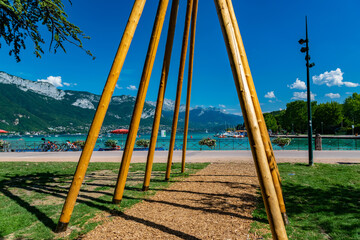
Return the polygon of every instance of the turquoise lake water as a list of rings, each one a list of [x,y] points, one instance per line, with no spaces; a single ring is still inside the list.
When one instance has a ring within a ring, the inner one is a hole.
[[[23,151],[25,150],[30,151],[37,148],[42,142],[41,137],[59,144],[63,143],[67,140],[73,142],[77,140],[86,140],[86,135],[47,135],[45,136],[14,136],[10,137],[6,136],[1,136],[0,138],[10,143],[10,149],[17,151]],[[250,150],[248,139],[247,137],[238,139],[234,138],[223,138],[221,139],[214,137],[214,133],[188,133],[187,148],[189,150],[210,150],[210,148],[206,146],[201,146],[197,143],[203,138],[213,138],[217,140],[215,150]],[[360,138],[354,139],[336,139],[322,138],[322,144],[323,150],[360,150]],[[109,139],[114,139],[118,141],[118,145],[122,148],[124,147],[126,141],[127,135],[109,134],[100,135],[96,143],[95,150],[105,148],[104,143]],[[288,146],[282,147],[273,144],[274,150],[308,150],[308,142],[306,138],[293,138],[291,142]],[[170,134],[168,132],[166,137],[161,137],[159,133],[156,147],[159,150],[168,150],[170,138]],[[182,149],[183,141],[183,134],[179,133],[176,137],[175,146],[177,150]],[[150,135],[146,134],[142,135],[140,134],[136,139],[150,139]],[[313,147],[316,145],[313,141]]]

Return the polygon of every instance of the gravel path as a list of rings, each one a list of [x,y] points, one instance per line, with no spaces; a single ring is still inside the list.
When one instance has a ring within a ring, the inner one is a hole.
[[[251,212],[255,209],[256,193],[258,182],[254,166],[250,163],[212,163],[206,168],[180,182],[176,182],[166,189],[157,192],[155,196],[138,204],[119,215],[109,218],[101,225],[86,235],[81,239],[180,239],[247,239],[252,238],[248,232],[252,221]]]

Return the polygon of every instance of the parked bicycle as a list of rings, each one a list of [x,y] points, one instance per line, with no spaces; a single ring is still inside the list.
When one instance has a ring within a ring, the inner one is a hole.
[[[37,149],[40,151],[44,152],[51,151],[60,151],[60,146],[54,142],[53,142],[49,140],[44,139],[46,138],[42,138],[40,139],[44,141],[43,143],[39,145]]]
[[[69,140],[65,140],[67,141],[65,143],[60,145],[60,151],[78,151],[81,149]]]

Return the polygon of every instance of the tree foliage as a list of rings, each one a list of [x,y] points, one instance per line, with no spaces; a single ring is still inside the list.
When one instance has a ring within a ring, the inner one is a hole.
[[[360,94],[354,93],[353,94],[353,95],[345,99],[345,101],[343,105],[343,111],[346,124],[349,125],[355,124],[356,125],[360,124]]]
[[[330,102],[318,104],[315,100],[312,103],[313,133],[335,134],[352,134],[352,125],[354,125],[354,134],[359,133],[360,129],[360,94],[353,93],[353,95],[346,98],[343,104],[336,102]],[[265,113],[264,117],[267,127],[272,130],[277,126],[279,131],[290,132],[294,130],[295,133],[305,133],[307,130],[307,123],[308,119],[307,114],[307,102],[299,100],[287,104],[286,110],[276,111],[269,113]]]
[[[118,141],[114,139],[108,139],[104,144],[106,147],[115,148],[117,147],[117,143]]]
[[[246,123],[241,123],[243,124],[239,124],[236,126],[236,130],[245,130],[246,129],[245,124]]]
[[[38,58],[44,53],[42,46],[45,42],[39,30],[39,26],[43,25],[51,35],[49,50],[53,49],[55,53],[59,47],[65,52],[66,52],[64,45],[65,41],[71,43],[83,49],[88,55],[92,56],[92,53],[88,50],[84,49],[81,39],[89,39],[80,28],[67,20],[68,16],[65,12],[64,5],[61,0],[0,0],[0,38],[4,39],[6,45],[10,47],[9,55],[13,55],[18,63],[20,60],[20,51],[26,48],[25,40],[29,37],[32,41],[34,46],[34,53]],[[2,47],[0,42],[0,48]]]
[[[331,102],[329,103],[325,103],[319,104],[314,112],[313,128],[315,132],[320,133],[334,134],[336,129],[341,123],[343,119],[342,106],[340,103],[335,102]]]
[[[282,138],[276,137],[278,138],[273,139],[271,142],[281,147],[284,147],[290,144],[291,140],[291,138]]]
[[[282,117],[282,124],[281,124],[284,129],[289,132],[293,131],[299,133],[303,133],[307,131],[308,125],[307,104],[306,102],[301,100],[296,100],[298,101],[291,102],[286,105],[286,109],[284,114]],[[313,114],[315,110],[318,102],[314,101],[311,102],[312,112]]]
[[[271,130],[273,132],[277,132],[279,127],[278,126],[275,116],[270,113],[264,113],[264,119],[268,130]]]
[[[150,140],[146,139],[140,139],[136,141],[136,145],[140,147],[146,148],[149,147],[150,143]]]
[[[199,141],[199,145],[202,146],[207,146],[211,148],[212,149],[214,149],[216,146],[216,141],[215,139],[207,138],[203,138],[203,139]]]
[[[307,129],[307,106],[305,101],[299,100],[297,101],[291,102],[286,105],[286,109],[284,117],[284,126],[288,131],[303,132]]]

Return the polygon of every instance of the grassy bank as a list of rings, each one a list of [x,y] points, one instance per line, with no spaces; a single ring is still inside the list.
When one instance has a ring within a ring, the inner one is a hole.
[[[313,167],[309,167],[303,164],[279,164],[279,168],[282,179],[283,190],[285,198],[287,211],[291,225],[287,226],[287,231],[289,239],[302,239],[306,240],[335,239],[341,240],[350,239],[360,239],[360,211],[359,207],[360,195],[360,165],[341,165],[317,164]],[[252,226],[252,231],[266,238],[271,239],[270,231],[267,222],[266,214],[260,197],[257,210],[252,214],[257,219]]]
[[[55,234],[51,231],[55,228],[61,212],[62,207],[76,167],[76,163],[20,163],[0,162],[0,238],[13,239],[48,239],[61,238],[72,239],[91,230],[101,222],[101,218],[93,218],[101,212],[102,216],[109,217],[117,211],[122,211],[156,192],[151,190],[145,193],[141,191],[145,165],[141,163],[131,164],[123,200],[120,207],[111,203],[115,183],[120,164],[116,163],[91,163],[89,167],[69,225],[70,235]],[[167,187],[170,183],[163,181],[166,165],[158,163],[153,166],[153,181],[149,188],[161,189]],[[178,180],[207,166],[206,163],[186,164],[186,170],[185,174],[180,174],[181,164],[174,164],[172,174],[174,180]]]

